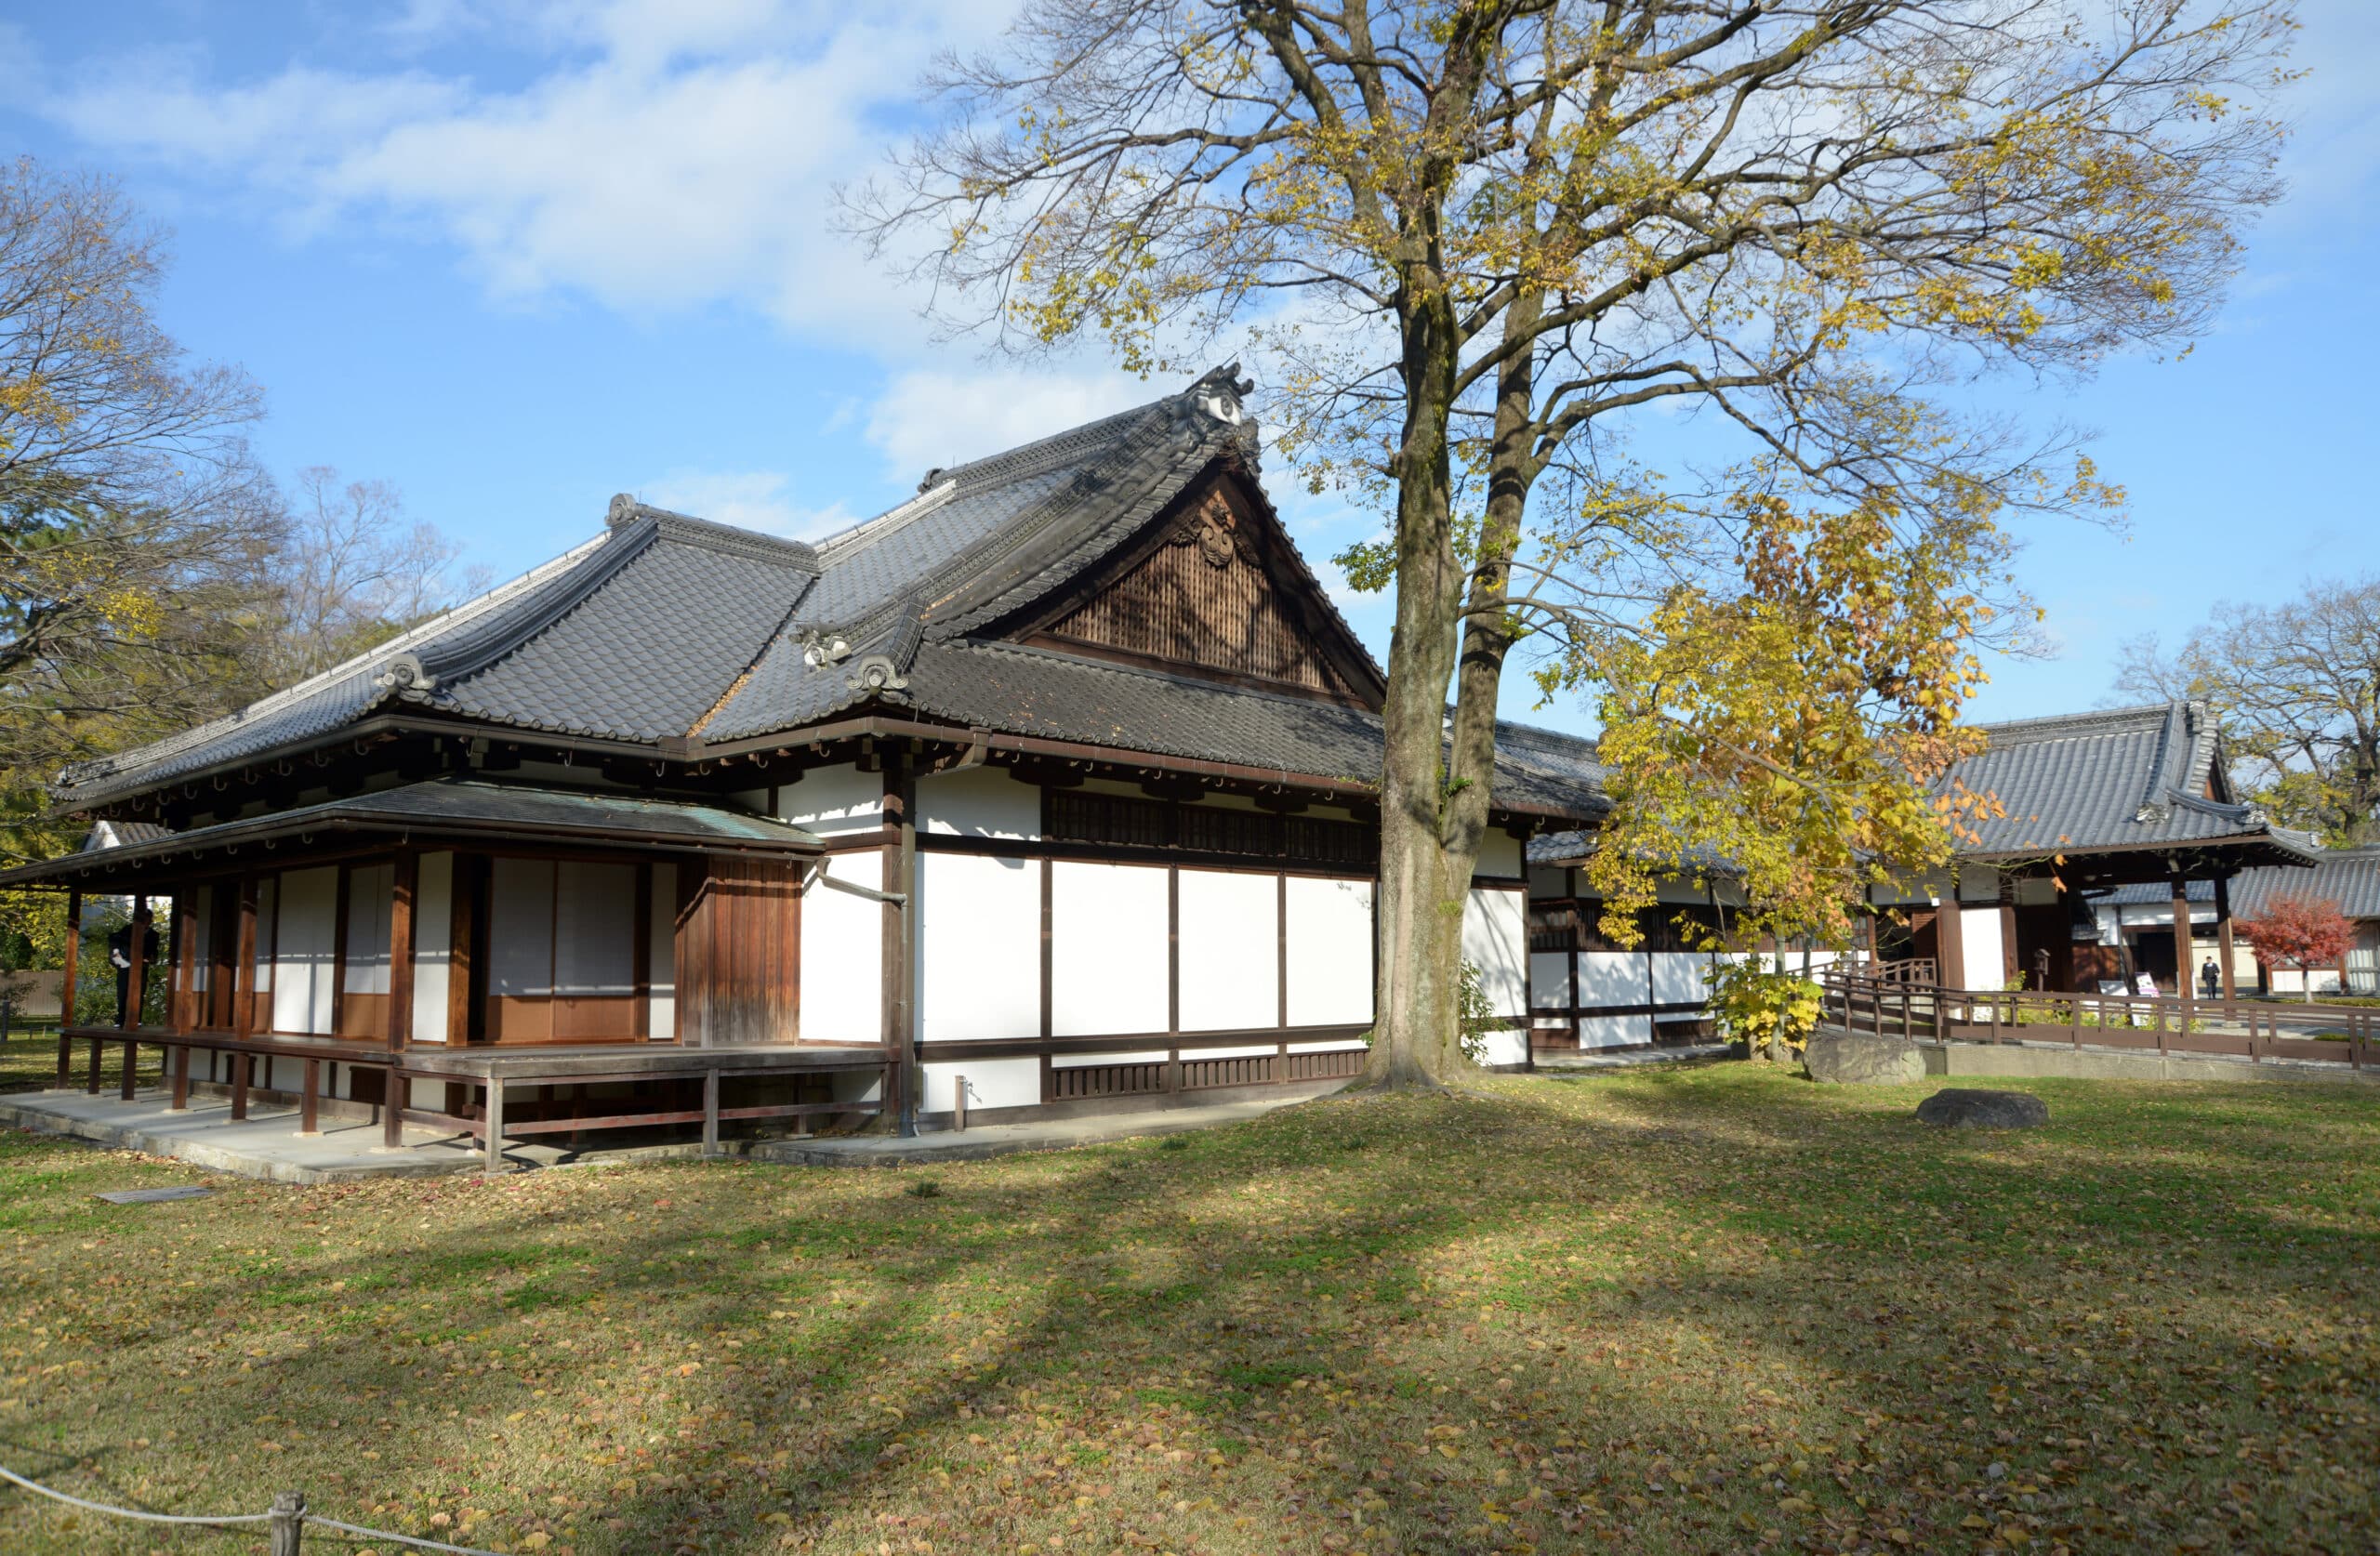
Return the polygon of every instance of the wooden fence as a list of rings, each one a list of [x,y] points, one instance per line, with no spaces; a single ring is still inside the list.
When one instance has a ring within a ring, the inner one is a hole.
[[[1869,969],[1823,972],[1821,1021],[1851,1032],[1934,1042],[2050,1043],[2134,1051],[2346,1064],[2356,1071],[2380,1064],[2380,1009],[2351,1006],[2186,999],[2181,997],[2003,991],[1965,991],[1867,975]]]

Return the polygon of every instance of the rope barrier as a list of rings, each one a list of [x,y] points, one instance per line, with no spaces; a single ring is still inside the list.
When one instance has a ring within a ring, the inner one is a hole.
[[[39,1483],[0,1466],[0,1479],[69,1506],[96,1513],[156,1523],[221,1527],[238,1525],[270,1523],[287,1515],[274,1511],[253,1514],[206,1515],[172,1515],[115,1507],[73,1496]],[[499,1552],[469,1548],[351,1524],[309,1512],[297,1512],[294,1516],[304,1523],[356,1537],[387,1542],[458,1556],[502,1556]],[[293,1508],[303,1506],[301,1501],[292,1503]]]
[[[147,1522],[172,1524],[222,1526],[270,1522],[273,1515],[269,1512],[257,1514],[211,1516],[171,1515],[118,1508],[84,1499],[40,1484],[0,1466],[0,1477],[20,1486],[66,1504],[95,1512]]]
[[[364,1538],[391,1541],[419,1549],[452,1553],[461,1556],[502,1556],[500,1553],[370,1529],[309,1513],[303,1516],[306,1523]]]

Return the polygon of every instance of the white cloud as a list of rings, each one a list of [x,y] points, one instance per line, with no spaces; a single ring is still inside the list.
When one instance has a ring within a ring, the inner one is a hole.
[[[652,314],[722,303],[749,307],[817,339],[898,345],[921,340],[913,295],[891,283],[832,222],[831,186],[876,165],[930,52],[997,27],[1004,7],[954,0],[913,0],[845,11],[772,0],[626,0],[596,9],[535,7],[496,31],[535,43],[536,73],[502,91],[415,68],[345,72],[296,63],[258,81],[222,83],[190,50],[138,53],[106,69],[57,72],[70,85],[40,99],[42,112],[99,149],[219,179],[303,231],[353,216],[449,244],[495,296],[522,301],[575,293],[627,313]],[[484,20],[430,2],[405,11],[395,26],[417,35]]]
[[[850,526],[857,520],[839,502],[820,509],[796,502],[790,475],[775,471],[710,471],[679,469],[654,480],[639,494],[642,499],[659,507],[727,524],[800,539],[815,539]]]
[[[1115,370],[1047,367],[989,367],[975,371],[915,370],[896,375],[869,412],[866,437],[887,455],[892,478],[906,484],[920,479],[926,470],[984,457],[1153,400],[1182,387],[1177,383],[1154,384]]]

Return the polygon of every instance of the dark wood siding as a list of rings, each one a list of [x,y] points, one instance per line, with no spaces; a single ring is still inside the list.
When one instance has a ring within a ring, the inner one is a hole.
[[[1351,690],[1309,632],[1302,611],[1268,565],[1248,525],[1218,491],[1173,521],[1157,548],[1037,635],[1053,646],[1105,650],[1163,666],[1214,672],[1344,697]]]
[[[799,921],[799,866],[791,864],[717,860],[696,884],[677,930],[678,1000],[685,1043],[713,1046],[794,1040],[798,1036]]]

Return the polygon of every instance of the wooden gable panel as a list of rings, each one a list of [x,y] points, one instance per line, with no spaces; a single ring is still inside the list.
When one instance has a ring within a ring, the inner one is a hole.
[[[1155,533],[1025,640],[1048,646],[1103,653],[1186,673],[1207,674],[1345,701],[1362,697],[1320,634],[1316,604],[1301,597],[1310,589],[1272,554],[1287,542],[1272,533],[1272,526],[1218,482],[1157,523]]]

